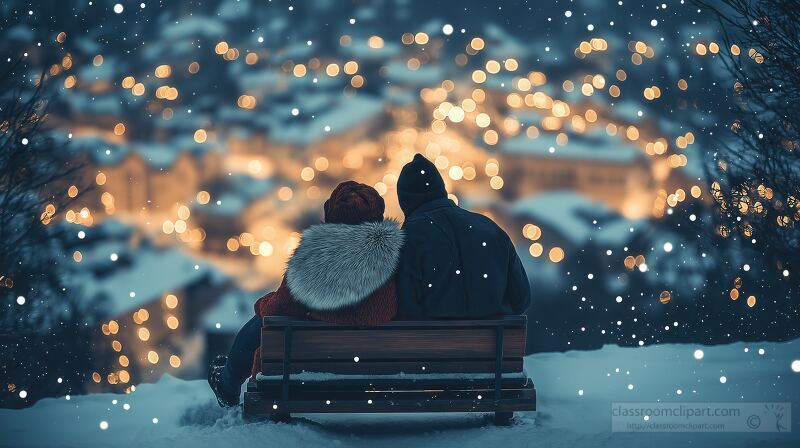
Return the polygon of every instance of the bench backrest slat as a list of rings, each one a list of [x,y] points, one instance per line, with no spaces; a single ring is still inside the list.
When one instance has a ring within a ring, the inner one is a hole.
[[[267,375],[278,375],[283,373],[284,338],[286,328],[291,326],[291,373],[306,371],[351,374],[376,374],[437,372],[492,373],[495,369],[497,326],[503,327],[503,372],[518,372],[522,370],[522,359],[525,350],[526,320],[524,316],[514,316],[495,320],[467,321],[394,321],[378,326],[361,328],[280,317],[266,317],[263,324],[261,346],[262,372]]]

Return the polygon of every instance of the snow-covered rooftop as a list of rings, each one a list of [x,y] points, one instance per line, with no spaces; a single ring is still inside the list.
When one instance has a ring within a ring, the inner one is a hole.
[[[254,310],[253,306],[259,294],[236,289],[234,289],[220,296],[215,306],[208,310],[202,319],[203,327],[207,332],[216,333],[234,334],[249,320],[254,316]]]
[[[493,23],[489,23],[485,27],[486,36],[489,40],[491,44],[487,46],[486,52],[489,57],[500,60],[508,58],[519,58],[527,56],[529,50],[521,40],[513,36],[497,24]]]
[[[224,189],[214,192],[215,201],[204,204],[194,203],[191,208],[205,213],[230,217],[236,217],[241,215],[252,202],[267,195],[271,192],[276,189],[276,182],[273,178],[261,179],[243,174],[237,174],[227,177]]]
[[[269,138],[275,142],[289,144],[301,147],[307,146],[327,136],[347,131],[365,122],[378,117],[382,114],[384,106],[382,101],[375,97],[360,94],[352,96],[346,96],[332,104],[313,118],[305,120],[296,120],[288,119],[282,124],[270,130]],[[300,108],[300,114],[305,114],[304,110]]]
[[[70,109],[76,113],[83,115],[95,115],[120,116],[123,112],[119,93],[114,91],[98,94],[86,92],[76,89],[70,89],[63,93],[63,97],[58,100],[67,103]]]
[[[100,298],[104,313],[108,316],[117,316],[145,305],[160,298],[164,294],[180,290],[199,281],[206,277],[211,281],[216,278],[212,273],[212,268],[203,263],[191,258],[179,250],[174,248],[160,249],[149,247],[142,247],[131,254],[131,263],[86,284],[85,293],[88,298]]]
[[[168,144],[157,142],[150,142],[146,143],[141,143],[136,145],[135,150],[144,161],[148,163],[151,167],[158,169],[168,168],[172,166],[180,154],[180,151]]]
[[[511,212],[513,216],[529,219],[535,224],[545,226],[552,231],[556,231],[576,247],[582,246],[591,240],[606,247],[615,247],[625,244],[631,237],[630,228],[638,226],[639,222],[626,219],[603,204],[574,191],[562,190],[542,193],[515,201],[511,206]]]
[[[222,37],[227,30],[227,28],[223,22],[209,15],[198,15],[196,16],[186,16],[177,21],[166,23],[161,32],[162,36],[169,40],[173,40],[189,38],[197,36],[203,36],[212,39]]]
[[[583,160],[608,163],[627,164],[631,163],[638,159],[644,159],[642,152],[636,147],[612,137],[601,131],[594,131],[584,134],[571,133],[566,146],[561,146],[556,143],[556,135],[548,132],[542,132],[538,138],[532,139],[523,134],[508,140],[504,140],[500,145],[501,152],[512,154],[522,154],[546,158]]]
[[[88,154],[92,161],[99,165],[115,165],[119,163],[129,154],[130,150],[127,145],[110,142],[101,137],[95,136],[75,136],[70,140],[66,140],[67,148],[74,154]]]
[[[385,41],[383,47],[379,48],[371,48],[368,44],[367,39],[353,39],[353,42],[348,46],[341,48],[342,54],[356,59],[360,61],[386,60],[396,56],[400,53],[401,49],[399,45],[393,42]]]
[[[386,79],[392,84],[396,84],[416,88],[421,88],[441,83],[445,76],[444,68],[440,65],[426,65],[414,70],[409,69],[406,64],[401,61],[393,61],[386,65]]]

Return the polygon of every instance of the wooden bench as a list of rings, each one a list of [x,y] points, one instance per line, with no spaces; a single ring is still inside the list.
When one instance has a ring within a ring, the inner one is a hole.
[[[359,327],[281,317],[264,317],[261,344],[261,374],[248,382],[243,405],[245,417],[288,421],[291,413],[384,413],[407,412],[493,412],[496,425],[509,424],[514,411],[536,411],[536,394],[533,382],[522,373],[527,321],[525,316],[511,316],[495,320],[447,321],[395,321],[372,327]]]

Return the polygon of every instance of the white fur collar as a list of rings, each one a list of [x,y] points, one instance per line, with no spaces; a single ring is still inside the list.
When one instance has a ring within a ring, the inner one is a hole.
[[[371,222],[354,225],[342,224],[320,224],[311,226],[303,232],[301,241],[288,263],[286,274],[287,285],[294,299],[313,310],[334,310],[356,305],[389,280],[396,270],[404,238],[403,232],[396,221],[387,220],[380,222]]]

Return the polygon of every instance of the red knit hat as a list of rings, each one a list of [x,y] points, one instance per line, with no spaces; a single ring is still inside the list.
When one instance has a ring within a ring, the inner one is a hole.
[[[324,218],[326,223],[358,224],[365,222],[375,222],[382,221],[385,208],[384,200],[373,187],[353,181],[346,181],[339,184],[333,191],[330,197],[324,204]]]

